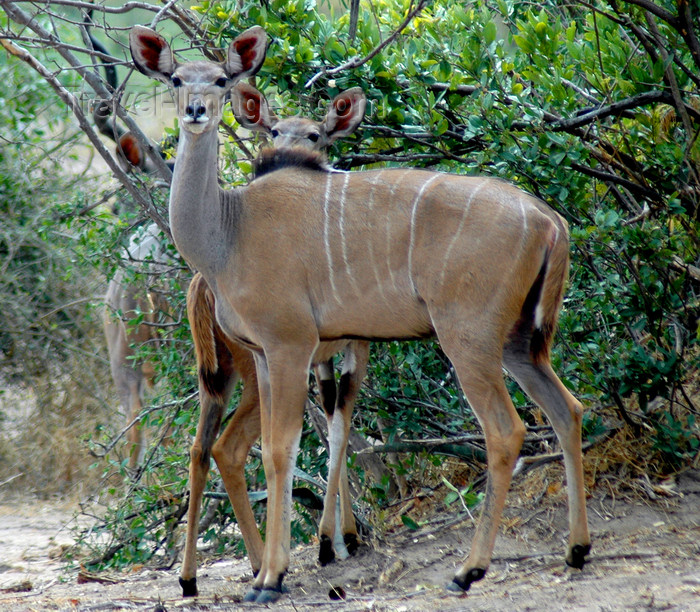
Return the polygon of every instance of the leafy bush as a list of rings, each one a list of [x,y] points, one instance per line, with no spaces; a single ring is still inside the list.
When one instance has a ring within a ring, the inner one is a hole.
[[[562,4],[547,0],[536,6],[511,0],[486,0],[470,6],[444,0],[425,3],[412,19],[405,20],[412,3],[380,0],[362,4],[358,30],[353,36],[346,10],[304,0],[271,0],[265,3],[201,2],[193,7],[205,38],[221,48],[242,29],[258,23],[267,29],[272,41],[257,84],[273,101],[280,115],[321,116],[326,100],[349,86],[362,86],[369,98],[368,114],[356,137],[335,143],[328,155],[340,169],[405,164],[463,173],[480,173],[511,180],[545,200],[569,221],[571,238],[571,278],[552,360],[563,381],[593,409],[585,417],[585,435],[596,438],[606,429],[611,407],[639,437],[651,426],[657,475],[680,469],[697,457],[699,434],[691,386],[698,368],[700,144],[700,75],[698,9],[690,3],[687,16],[667,0]],[[160,350],[145,349],[156,361],[160,382],[149,420],[173,426],[171,445],[158,447],[137,480],[113,503],[106,527],[116,543],[126,542],[112,562],[137,561],[174,546],[174,528],[185,505],[187,447],[196,427],[195,376],[186,326],[181,318],[185,278],[175,276],[169,290],[179,326],[165,329]],[[370,368],[354,420],[355,427],[369,437],[386,442],[443,437],[477,427],[446,360],[434,343],[374,344]],[[115,269],[113,250],[125,228],[104,223],[97,215],[80,220],[84,253],[99,252],[101,272]],[[221,172],[228,183],[244,183],[256,141],[226,138]],[[324,474],[326,458],[311,427],[304,430],[298,465],[311,474]],[[182,31],[198,31],[182,13],[166,26],[180,47],[191,45]],[[366,498],[376,508],[391,501],[389,481],[372,484]],[[425,455],[402,457],[396,471],[409,478],[428,462]],[[513,386],[515,404],[529,425],[539,425],[527,398]],[[163,211],[163,202],[142,188],[141,215]],[[249,487],[264,488],[259,461],[252,459]],[[114,453],[105,473],[123,470],[123,457]],[[301,516],[294,532],[302,539],[309,533],[307,518]],[[217,538],[224,528],[207,531],[206,538]],[[113,53],[123,53],[121,32]]]

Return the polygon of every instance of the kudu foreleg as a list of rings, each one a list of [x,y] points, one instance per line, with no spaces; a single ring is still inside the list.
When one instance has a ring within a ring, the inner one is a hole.
[[[320,386],[324,409],[328,423],[330,460],[328,484],[323,513],[319,527],[319,538],[320,542],[319,561],[323,566],[335,560],[333,545],[336,522],[336,497],[340,493],[341,527],[345,546],[350,554],[354,554],[358,546],[358,538],[348,481],[346,452],[354,405],[363,379],[365,375],[369,356],[369,342],[353,341],[346,347],[342,372],[336,395],[334,373],[326,371],[322,368],[317,368],[317,375],[321,380]],[[329,380],[333,381],[333,401],[332,405],[326,394],[330,387]]]
[[[258,574],[262,564],[264,546],[248,496],[245,475],[245,465],[248,454],[261,432],[259,394],[253,359],[249,351],[242,347],[230,347],[244,385],[240,401],[230,422],[214,446],[212,452],[227,492],[243,538],[254,575]]]
[[[276,601],[283,591],[282,582],[289,563],[289,558],[293,468],[296,460],[303,421],[303,414],[308,391],[308,376],[313,350],[308,351],[287,347],[280,347],[271,355],[255,355],[260,394],[263,459],[268,490],[268,506],[266,540],[262,567],[251,589],[245,596],[245,601],[268,603]]]

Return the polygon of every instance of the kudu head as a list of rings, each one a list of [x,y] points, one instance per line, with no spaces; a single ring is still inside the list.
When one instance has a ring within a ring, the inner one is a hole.
[[[301,117],[295,117],[280,119],[271,111],[265,96],[254,87],[242,82],[235,85],[231,92],[232,110],[237,121],[244,128],[267,133],[272,139],[273,144],[276,148],[299,146],[321,151],[326,149],[337,138],[344,137],[352,133],[363,119],[366,105],[365,95],[361,88],[356,87],[343,91],[332,100],[327,113],[323,120],[319,122]]]
[[[239,79],[256,74],[264,61],[267,44],[267,36],[263,28],[254,26],[240,34],[232,41],[228,49],[225,61],[220,63],[204,61],[194,61],[181,64],[175,60],[171,47],[161,35],[146,27],[134,26],[130,33],[130,50],[136,67],[144,74],[169,85],[175,93],[177,108],[181,129],[196,134],[216,129],[222,116],[224,103],[230,90]]]

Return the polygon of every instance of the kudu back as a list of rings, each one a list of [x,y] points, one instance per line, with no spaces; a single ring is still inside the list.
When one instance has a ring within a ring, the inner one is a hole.
[[[266,603],[279,599],[289,560],[292,471],[300,438],[309,369],[320,343],[341,339],[386,340],[435,336],[453,365],[462,388],[485,433],[489,474],[483,506],[469,554],[448,586],[460,594],[483,577],[488,568],[513,469],[526,431],[506,390],[502,369],[504,365],[551,421],[563,449],[570,500],[570,529],[567,563],[582,568],[590,548],[586,514],[581,447],[582,407],[551,370],[550,351],[568,272],[568,229],[566,221],[540,200],[501,180],[403,168],[344,173],[332,170],[303,148],[274,150],[260,159],[257,178],[245,187],[223,191],[217,181],[217,128],[226,96],[241,72],[258,70],[266,51],[266,34],[258,27],[242,33],[225,63],[197,62],[177,63],[165,38],[138,26],[130,34],[131,53],[138,70],[171,86],[177,94],[181,133],[169,207],[171,228],[178,251],[201,273],[214,297],[217,324],[227,337],[245,344],[253,350],[260,392],[263,459],[268,485],[268,519],[263,564],[245,600]]]

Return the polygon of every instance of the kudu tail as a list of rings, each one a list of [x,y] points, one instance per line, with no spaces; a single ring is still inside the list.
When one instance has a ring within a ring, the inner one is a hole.
[[[522,308],[520,318],[510,337],[529,338],[529,352],[534,363],[549,361],[552,342],[556,330],[559,314],[563,301],[564,291],[568,277],[569,262],[568,229],[566,222],[558,217],[552,228],[550,239],[538,274],[528,293]]]
[[[215,398],[223,395],[235,374],[235,369],[232,356],[223,333],[216,322],[214,312],[214,298],[205,280],[200,274],[196,274],[191,282],[187,296],[187,308],[199,371],[200,381],[208,393]]]

